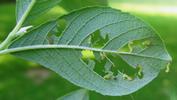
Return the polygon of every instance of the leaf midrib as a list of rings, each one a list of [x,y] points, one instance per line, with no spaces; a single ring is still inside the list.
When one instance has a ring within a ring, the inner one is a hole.
[[[25,46],[23,47],[11,48],[0,51],[0,54],[5,54],[17,52],[24,51],[32,50],[41,49],[70,49],[85,50],[89,50],[99,52],[111,53],[121,55],[130,55],[142,57],[148,58],[155,59],[163,61],[169,61],[167,62],[171,61],[170,59],[166,59],[155,57],[144,55],[137,54],[133,53],[123,52],[119,52],[115,50],[105,50],[97,48],[85,47],[85,46],[69,45],[34,45],[32,46]]]

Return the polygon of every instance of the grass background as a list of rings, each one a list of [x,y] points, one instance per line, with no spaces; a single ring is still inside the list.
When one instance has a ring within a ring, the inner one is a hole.
[[[70,91],[74,90],[78,88],[67,81],[63,79],[55,73],[39,65],[19,59],[9,55],[0,56],[0,100],[54,100],[60,96]],[[113,97],[103,96],[94,92],[90,92],[91,98],[90,100],[160,100],[177,100],[177,77],[176,79],[177,71],[177,17],[177,13],[167,14],[153,12],[153,14],[148,13],[139,11],[132,9],[127,9],[119,4],[115,5],[115,0],[112,0],[113,7],[122,9],[124,11],[128,11],[149,23],[155,28],[164,40],[168,50],[173,58],[173,62],[170,67],[172,68],[169,73],[165,73],[163,69],[159,76],[149,84],[140,90],[130,95],[119,97]],[[15,24],[15,4],[11,3],[12,4],[0,4],[0,39],[1,41],[6,37],[8,32],[12,29]],[[53,16],[60,14],[59,11],[64,11],[59,8],[54,8],[49,14],[49,15],[53,14]],[[156,4],[162,5],[167,4],[171,6],[176,5],[175,1],[171,0],[171,3],[161,3],[160,0],[157,0]],[[142,5],[151,3],[145,3],[141,1],[136,0],[137,4]],[[120,0],[121,3],[132,3],[127,0],[123,1]],[[47,16],[42,19],[47,19],[51,16]]]

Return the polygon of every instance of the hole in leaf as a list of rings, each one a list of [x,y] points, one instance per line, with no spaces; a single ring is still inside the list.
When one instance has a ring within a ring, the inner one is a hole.
[[[116,80],[118,75],[120,75],[126,80],[132,80],[136,77],[139,77],[137,78],[142,79],[143,77],[142,68],[141,66],[137,64],[138,66],[133,67],[129,65],[117,55],[113,54],[97,52],[87,51],[82,51],[83,57],[82,58],[85,63],[89,66],[91,66],[92,69],[105,79],[108,80]],[[85,55],[87,56],[84,57],[84,55]],[[90,56],[87,55],[92,55]],[[93,66],[94,64],[94,68]],[[90,53],[92,54],[89,54]]]
[[[95,32],[91,34],[91,43],[92,47],[98,48],[102,48],[100,47],[104,46],[105,43],[108,42],[109,39],[108,34],[104,37],[102,37],[100,31],[99,30],[95,31]]]
[[[120,52],[125,52],[134,53],[138,53],[147,48],[150,46],[151,46],[151,41],[148,39],[141,39],[143,40],[139,40],[131,41],[126,45],[119,49]]]
[[[142,66],[138,64],[136,68],[137,71],[137,75],[139,79],[142,79],[144,75],[142,71],[143,70]]]
[[[47,36],[48,43],[51,44],[57,44],[59,38],[62,34],[62,33],[66,27],[66,23],[67,25],[66,20],[62,19],[61,18],[58,22],[58,23],[50,32]]]
[[[57,25],[47,36],[48,43],[50,44],[54,44],[56,40],[57,42],[58,38],[56,35],[58,32]]]
[[[57,37],[61,36],[63,32],[67,25],[67,21],[65,19],[62,19],[58,20],[58,25],[57,29],[58,31],[56,35]]]

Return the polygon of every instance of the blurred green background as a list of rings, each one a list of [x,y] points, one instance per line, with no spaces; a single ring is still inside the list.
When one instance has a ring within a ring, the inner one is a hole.
[[[123,11],[130,12],[135,15],[149,23],[155,28],[164,40],[168,50],[173,58],[173,62],[170,67],[170,72],[166,74],[163,69],[159,76],[149,84],[140,90],[130,95],[119,97],[113,97],[103,96],[94,92],[90,92],[90,100],[160,100],[177,100],[177,57],[177,0],[109,0],[109,5],[114,8],[120,9]],[[30,62],[25,61],[9,55],[2,55],[0,58],[0,100],[54,100],[62,95],[78,88],[62,78],[55,73],[37,64]],[[0,0],[0,42],[6,37],[8,32],[12,29],[15,24],[15,2],[12,0]],[[46,16],[39,19],[34,23],[39,23],[46,19],[46,20],[51,16],[55,17],[67,12],[60,7],[56,7],[46,14]]]

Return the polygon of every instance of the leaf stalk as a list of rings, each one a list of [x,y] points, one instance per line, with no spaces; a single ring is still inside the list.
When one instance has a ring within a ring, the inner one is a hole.
[[[19,20],[14,28],[9,34],[5,40],[0,44],[0,50],[3,50],[8,48],[9,46],[13,41],[14,40],[19,36],[21,36],[21,34],[17,34],[20,29],[28,16],[36,1],[37,0],[32,0],[28,8],[27,9],[24,13],[20,20]],[[22,34],[24,35],[23,32]]]

